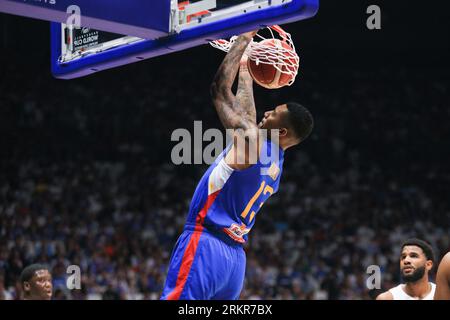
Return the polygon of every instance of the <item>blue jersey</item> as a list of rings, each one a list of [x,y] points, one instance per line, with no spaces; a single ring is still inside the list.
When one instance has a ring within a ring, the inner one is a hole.
[[[238,243],[246,243],[247,235],[253,226],[258,212],[264,203],[270,196],[278,191],[284,158],[284,151],[276,144],[266,139],[262,144],[260,155],[257,163],[244,170],[234,170],[225,163],[224,157],[230,149],[231,145],[223,151],[202,177],[196,189],[191,202],[185,228],[200,230],[204,228],[210,231],[224,233]]]
[[[226,164],[224,158],[231,146],[226,149],[209,168],[200,181],[195,191],[190,207],[185,229],[176,244],[171,256],[168,273],[162,294],[161,299],[165,300],[220,299],[218,300],[238,299],[244,283],[246,263],[246,256],[242,245],[247,239],[247,235],[254,224],[257,213],[264,203],[270,196],[278,191],[283,162],[283,150],[266,139],[262,145],[260,157],[256,164],[244,170],[234,170]]]

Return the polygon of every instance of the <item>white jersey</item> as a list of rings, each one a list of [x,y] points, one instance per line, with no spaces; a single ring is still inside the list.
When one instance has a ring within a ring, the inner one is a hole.
[[[431,286],[431,290],[423,299],[419,299],[411,296],[407,294],[404,290],[404,284],[401,284],[389,290],[389,291],[393,296],[393,300],[433,300],[434,298],[435,290],[436,286],[434,283],[430,282],[429,283]]]

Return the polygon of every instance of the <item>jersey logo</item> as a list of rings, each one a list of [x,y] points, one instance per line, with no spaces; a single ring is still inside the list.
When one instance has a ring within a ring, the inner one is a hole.
[[[224,228],[223,231],[231,237],[235,241],[240,243],[244,243],[245,241],[243,238],[244,235],[249,233],[251,229],[246,228],[245,224],[238,225],[233,223],[229,228]]]
[[[278,167],[276,163],[272,163],[272,164],[268,170],[267,173],[274,181],[276,180],[280,172],[280,168]]]

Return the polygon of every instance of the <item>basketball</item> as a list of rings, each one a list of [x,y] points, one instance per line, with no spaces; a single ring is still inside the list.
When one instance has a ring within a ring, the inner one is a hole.
[[[282,49],[284,58],[278,62],[271,61],[269,54],[266,58],[261,58],[255,61],[248,59],[248,68],[252,77],[257,84],[268,89],[277,89],[290,84],[294,81],[297,67],[295,61],[297,56],[293,48],[287,43],[278,39],[266,39],[260,42],[261,48],[256,47],[254,51],[263,50],[262,48],[273,47],[276,51],[277,48]],[[274,65],[278,67],[277,69]]]

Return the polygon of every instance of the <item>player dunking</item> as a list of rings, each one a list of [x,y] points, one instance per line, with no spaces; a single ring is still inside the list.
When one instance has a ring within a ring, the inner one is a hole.
[[[296,103],[283,104],[266,113],[260,124],[256,123],[256,112],[252,89],[253,81],[242,59],[246,49],[256,32],[250,32],[239,36],[219,67],[211,87],[212,99],[221,122],[226,129],[241,129],[240,133],[236,133],[234,142],[223,151],[202,177],[193,196],[184,230],[177,242],[172,254],[165,285],[160,299],[172,300],[211,299],[233,300],[239,298],[243,286],[246,263],[246,258],[243,246],[247,239],[247,234],[254,225],[256,214],[267,199],[278,190],[283,163],[285,150],[305,140],[313,129],[313,118],[307,109]],[[263,129],[273,129],[280,134],[278,139],[263,139],[260,134]],[[261,161],[261,154],[276,154],[269,163]],[[249,147],[252,143],[257,145],[255,162],[251,162],[252,155]],[[239,77],[237,93],[233,95],[232,86],[239,70]],[[235,143],[241,136],[245,136],[245,143]],[[239,161],[243,156],[246,161]]]
[[[436,290],[434,298],[436,300],[450,300],[450,252],[448,252],[443,258],[440,263],[438,269],[436,279]]]

